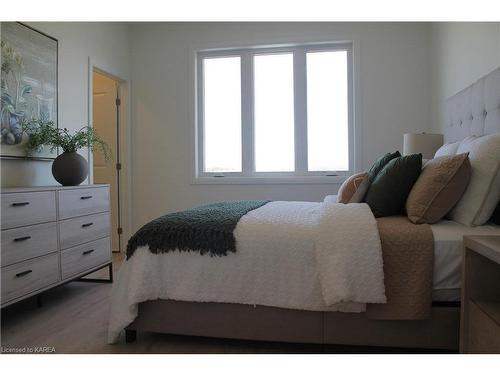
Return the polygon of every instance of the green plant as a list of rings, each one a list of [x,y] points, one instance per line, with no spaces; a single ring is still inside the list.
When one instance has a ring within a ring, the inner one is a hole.
[[[39,120],[28,120],[23,125],[23,130],[29,137],[25,147],[28,154],[41,151],[44,146],[50,146],[51,153],[55,148],[60,147],[65,152],[75,152],[82,148],[87,147],[94,151],[95,147],[101,150],[106,161],[112,159],[112,153],[109,146],[98,134],[92,127],[85,126],[71,135],[67,128],[60,129],[56,127],[52,121],[47,122]]]

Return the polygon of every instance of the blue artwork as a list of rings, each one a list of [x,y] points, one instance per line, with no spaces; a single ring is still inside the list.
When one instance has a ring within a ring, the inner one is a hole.
[[[24,145],[28,136],[22,132],[24,122],[35,119],[46,121],[52,121],[57,125],[57,40],[47,36],[20,23],[1,22],[1,103],[0,107],[1,141],[1,157],[25,157]],[[46,148],[31,156],[41,158],[53,158],[57,155]]]

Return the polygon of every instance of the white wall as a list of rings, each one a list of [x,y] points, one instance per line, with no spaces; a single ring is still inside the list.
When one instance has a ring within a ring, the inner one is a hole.
[[[157,23],[128,25],[121,23],[31,23],[34,27],[59,39],[59,125],[75,129],[88,123],[88,56],[97,67],[126,79],[132,78],[132,174],[133,228],[163,213],[217,200],[250,199],[320,200],[327,194],[334,194],[338,188],[337,184],[281,185],[192,185],[192,144],[193,114],[190,106],[193,82],[191,54],[193,49],[217,46],[238,46],[306,41],[353,40],[356,65],[356,122],[360,135],[360,167],[365,170],[379,154],[401,147],[404,132],[438,130],[442,101],[500,65],[500,24],[442,23],[437,24],[419,23],[392,24],[388,23],[244,23],[240,24],[200,23]],[[50,170],[51,162],[1,160],[2,186],[41,185],[54,183]]]
[[[360,166],[364,169],[381,154],[401,148],[403,133],[411,131],[430,131],[430,122],[428,24],[346,23],[266,23],[251,23],[229,24],[206,23],[136,24],[132,26],[131,39],[132,52],[131,57],[133,84],[132,88],[133,200],[133,228],[166,212],[182,209],[210,201],[242,199],[320,200],[327,194],[334,194],[339,186],[334,184],[288,185],[191,185],[193,112],[190,106],[193,82],[191,54],[192,49],[214,46],[238,46],[306,41],[353,40],[355,57],[359,64],[354,68],[358,85],[356,94],[357,126],[360,131]]]
[[[129,28],[127,24],[111,23],[29,23],[29,25],[59,40],[59,62],[58,66],[59,82],[59,127],[66,127],[70,129],[78,129],[89,124],[88,113],[88,61],[89,55],[96,66],[102,69],[113,73],[124,79],[129,79]],[[17,186],[50,185],[55,183],[51,173],[51,161],[5,160],[1,159],[1,186]],[[82,155],[87,156],[87,152],[83,150]]]
[[[430,28],[431,73],[432,81],[431,91],[432,95],[432,114],[433,128],[437,131],[442,131],[442,122],[444,106],[444,100],[470,85],[483,76],[500,66],[500,23],[433,23]]]

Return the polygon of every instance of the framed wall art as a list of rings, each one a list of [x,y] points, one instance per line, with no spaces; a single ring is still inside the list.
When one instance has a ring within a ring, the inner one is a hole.
[[[52,121],[57,127],[58,115],[58,41],[49,36],[21,23],[11,22],[1,22],[1,104],[0,108],[1,134],[1,158],[20,158],[53,159],[57,156],[56,150],[52,153],[47,146],[38,152],[27,155],[24,146],[30,137],[23,130],[23,124],[31,120]]]

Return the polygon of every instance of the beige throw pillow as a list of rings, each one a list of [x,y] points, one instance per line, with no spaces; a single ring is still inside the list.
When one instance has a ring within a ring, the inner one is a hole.
[[[350,200],[367,174],[366,172],[362,172],[353,175],[348,178],[341,186],[337,194],[338,198],[338,202],[341,203],[347,204]]]
[[[462,196],[469,183],[471,174],[471,166],[467,154],[458,154],[460,155],[444,156],[430,160],[423,169],[418,179],[411,190],[406,202],[406,209],[408,217],[413,223],[418,224],[427,223],[431,224],[439,221],[452,209]]]
[[[367,175],[363,177],[359,184],[359,185],[351,198],[348,203],[359,203],[363,202],[365,196],[370,186],[370,180],[368,174]]]

